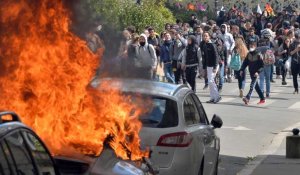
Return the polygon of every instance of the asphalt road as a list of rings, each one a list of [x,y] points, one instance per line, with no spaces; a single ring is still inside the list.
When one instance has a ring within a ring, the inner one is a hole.
[[[202,90],[204,80],[197,79],[197,94],[203,103],[210,120],[213,114],[217,114],[222,118],[224,123],[223,128],[217,130],[217,134],[221,139],[221,145],[219,175],[234,175],[244,168],[245,165],[264,150],[271,144],[274,137],[284,129],[296,123],[300,122],[300,94],[296,95],[292,93],[294,91],[291,79],[287,79],[288,85],[283,87],[281,84],[281,80],[275,79],[276,83],[271,83],[271,92],[270,97],[264,105],[256,105],[259,100],[255,90],[249,106],[245,106],[240,97],[238,97],[239,93],[237,82],[235,79],[232,83],[225,83],[222,94],[222,101],[218,104],[209,104],[205,103],[209,98],[209,90]],[[248,79],[245,92],[248,92],[249,88],[249,79]]]

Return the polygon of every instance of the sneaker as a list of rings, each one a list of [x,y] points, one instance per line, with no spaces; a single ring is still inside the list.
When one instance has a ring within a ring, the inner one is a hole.
[[[277,83],[273,80],[269,81],[272,83]]]
[[[243,103],[244,101],[245,105],[248,105],[249,103],[249,98],[248,100],[245,96],[243,99]]]
[[[268,94],[266,94],[266,98],[270,98],[270,95]]]
[[[222,92],[222,88],[218,88],[218,92],[221,93]]]
[[[203,89],[204,90],[206,90],[208,87],[208,85],[205,85]]]
[[[216,101],[212,99],[206,102],[207,103],[214,103]]]
[[[284,81],[283,80],[282,85],[287,85],[287,83],[288,82]]]
[[[218,104],[216,103],[219,103],[222,99],[222,97],[220,95],[219,98],[212,103]]]
[[[257,102],[258,105],[263,104],[267,101],[265,100],[260,100],[258,104]]]
[[[241,88],[240,91],[239,97],[242,98],[243,98],[244,94],[243,96],[243,90]]]

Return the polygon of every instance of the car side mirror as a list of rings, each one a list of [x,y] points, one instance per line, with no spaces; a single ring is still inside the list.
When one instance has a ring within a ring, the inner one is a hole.
[[[223,124],[223,123],[222,119],[217,115],[215,113],[211,121],[211,125],[215,128],[221,128]]]

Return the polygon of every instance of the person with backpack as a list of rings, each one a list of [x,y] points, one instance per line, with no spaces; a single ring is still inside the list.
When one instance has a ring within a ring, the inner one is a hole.
[[[161,53],[160,60],[160,64],[163,63],[164,65],[164,74],[166,78],[169,83],[175,83],[175,79],[172,68],[172,62],[170,50],[171,48],[172,40],[171,36],[169,32],[165,32],[167,33],[164,36],[164,42],[160,48]]]
[[[214,41],[213,41],[216,45],[219,56],[219,76],[218,74],[219,81],[217,86],[218,88],[219,94],[220,92],[221,94],[224,83],[225,66],[225,62],[227,54],[227,50],[225,46],[221,36],[217,36],[217,35],[218,34],[214,33],[212,38],[213,38]]]
[[[185,73],[182,71],[181,66],[181,61],[180,55],[187,45],[187,40],[183,37],[181,33],[176,31],[172,31],[174,32],[174,38],[172,44],[171,42],[170,51],[170,55],[172,62],[172,66],[175,78],[175,83],[177,84],[181,83],[180,82],[182,76],[182,83],[186,84]]]
[[[243,72],[243,74],[240,74],[240,69],[243,61],[246,57],[248,53],[248,50],[245,43],[242,39],[243,38],[236,38],[235,43],[236,41],[236,45],[233,52],[233,56],[230,63],[230,68],[234,70],[235,76],[238,80],[239,95],[241,99],[245,95],[243,94],[245,86],[246,80],[246,72]],[[255,42],[257,41],[252,41]]]
[[[206,31],[206,32],[203,33],[203,40],[200,45],[200,47],[202,51],[202,58],[203,69],[206,70],[210,92],[210,100],[206,102],[209,103],[218,103],[222,99],[218,91],[217,85],[216,85],[215,81],[215,77],[218,71],[219,67],[219,55],[218,50],[215,44],[211,41],[211,37],[210,33]]]
[[[264,64],[262,58],[262,57],[259,51],[257,51],[257,47],[256,42],[251,41],[249,44],[250,47],[249,52],[246,57],[244,61],[240,70],[240,75],[244,74],[246,68],[249,67],[250,79],[251,77],[250,89],[248,93],[243,99],[244,103],[247,105],[248,105],[254,89],[254,87],[259,96],[260,100],[258,104],[263,104],[266,102],[265,99],[264,95],[261,90],[258,83],[257,82],[258,77],[261,71],[263,71]]]
[[[196,91],[196,77],[197,73],[198,65],[202,58],[201,56],[201,52],[200,48],[196,43],[196,37],[192,35],[191,34],[188,38],[188,43],[187,47],[183,50],[181,54],[182,60],[182,70],[185,71],[187,83],[190,85],[193,91]]]
[[[292,56],[291,67],[292,74],[293,78],[293,82],[294,88],[295,89],[294,94],[298,94],[299,92],[298,82],[297,78],[300,74],[300,31],[296,32],[295,33],[295,39],[291,45],[290,48],[290,55]]]
[[[271,33],[270,33],[266,30],[262,32],[262,37],[259,42],[259,47],[256,49],[260,52],[261,52],[264,65],[264,67],[263,71],[260,72],[259,79],[259,83],[261,90],[263,93],[266,92],[266,96],[268,99],[270,96],[271,83],[271,79],[273,72],[273,68],[275,61],[275,57],[274,53],[272,49],[273,48],[273,44],[270,39],[271,39]],[[264,89],[266,83],[266,91]]]
[[[142,78],[153,80],[155,79],[155,74],[157,67],[157,58],[155,50],[153,46],[154,45],[148,44],[147,37],[145,34],[141,34],[139,40],[139,47],[137,47],[137,64],[136,64],[139,74],[141,74]]]

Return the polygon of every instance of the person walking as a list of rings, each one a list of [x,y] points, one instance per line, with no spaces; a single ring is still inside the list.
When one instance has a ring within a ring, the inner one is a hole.
[[[265,31],[262,33],[262,37],[259,42],[259,47],[257,50],[261,53],[263,57],[262,57],[264,64],[264,68],[261,72],[259,76],[259,85],[261,89],[261,90],[264,94],[265,85],[266,83],[266,97],[269,98],[270,96],[271,84],[271,80],[273,69],[273,68],[275,61],[275,56],[273,50],[272,51],[273,45],[270,39],[272,34],[267,31]]]
[[[256,42],[250,42],[249,44],[250,50],[245,59],[240,70],[241,77],[243,73],[244,74],[246,67],[249,67],[250,77],[251,78],[250,89],[248,93],[243,99],[244,103],[247,105],[248,105],[254,89],[254,87],[259,96],[260,100],[258,104],[263,104],[266,102],[265,99],[264,95],[261,90],[258,83],[257,82],[258,77],[260,73],[263,69],[264,65],[261,54],[258,52],[256,48],[257,48]]]
[[[138,72],[142,75],[142,78],[153,80],[155,79],[154,75],[156,71],[157,67],[157,58],[155,50],[153,46],[154,45],[148,44],[147,40],[147,36],[145,34],[141,34],[139,40],[139,47],[137,47],[137,65],[136,65],[139,70]]]
[[[300,32],[298,31],[299,32],[295,32],[295,39],[291,45],[290,48],[290,54],[292,57],[291,68],[293,79],[294,90],[294,94],[298,94],[299,92],[298,82],[297,78],[300,74]]]
[[[227,58],[225,63],[227,68],[228,69],[225,69],[226,74],[225,75],[225,79],[227,79],[229,83],[230,82],[232,81],[232,72],[230,68],[229,67],[231,59],[232,53],[233,50],[235,46],[235,42],[232,34],[228,32],[227,26],[226,24],[222,24],[221,26],[222,38],[226,47],[227,51]]]
[[[171,36],[169,32],[167,32],[164,36],[164,42],[160,48],[160,64],[163,63],[164,74],[166,78],[169,83],[175,83],[175,79],[172,68],[172,61],[170,51],[171,46],[172,42],[172,40]]]
[[[244,41],[240,38],[236,38],[235,43],[236,41],[236,45],[235,47],[233,56],[232,61],[236,61],[233,59],[239,59],[239,61],[242,65],[242,63],[246,57],[248,53],[248,50]],[[245,71],[241,74],[239,70],[240,68],[240,67],[234,70],[235,76],[238,80],[239,95],[241,99],[244,95],[244,90],[246,82],[246,73]],[[252,41],[256,43],[256,41],[254,40]]]
[[[193,91],[196,91],[196,78],[198,65],[202,58],[201,56],[201,52],[200,48],[196,43],[196,38],[194,35],[190,35],[188,38],[188,44],[186,48],[186,49],[183,50],[182,55],[182,68],[185,72],[186,74],[186,78],[187,82],[191,87]]]
[[[175,78],[175,83],[178,84],[180,83],[181,76],[182,78],[182,83],[186,84],[185,73],[184,74],[182,70],[181,67],[181,61],[180,55],[187,45],[187,40],[182,36],[180,32],[174,31],[174,39],[170,47],[170,56],[172,60],[173,70]]]
[[[203,40],[200,45],[202,52],[202,58],[203,69],[206,70],[210,92],[210,100],[206,102],[211,103],[217,103],[222,99],[220,95],[219,94],[217,86],[215,82],[215,77],[218,71],[219,67],[219,54],[216,46],[211,40],[211,36],[209,32],[204,32],[203,35]]]
[[[290,43],[291,43],[289,38],[285,38],[284,41],[278,49],[277,51],[278,61],[277,60],[278,64],[279,70],[281,70],[282,78],[282,85],[287,85],[286,79],[287,69],[285,68],[285,64],[289,57],[290,47]]]

